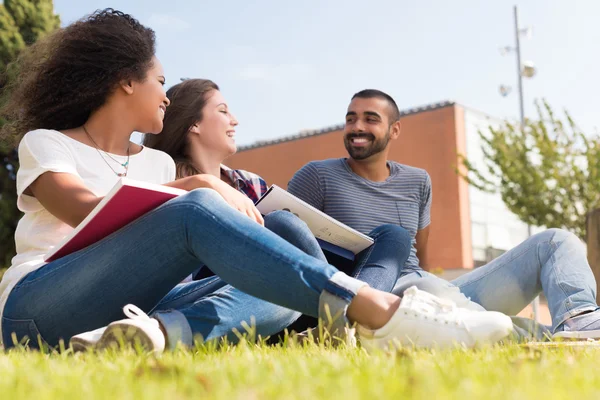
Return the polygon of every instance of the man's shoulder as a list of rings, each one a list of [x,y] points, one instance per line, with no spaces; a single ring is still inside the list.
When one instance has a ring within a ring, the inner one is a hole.
[[[330,158],[332,159],[316,160],[312,161],[306,164],[305,167],[312,167],[318,169],[337,167],[341,166],[341,161],[343,161],[343,159],[339,158]]]
[[[416,179],[420,181],[430,181],[429,175],[425,169],[420,168],[403,164],[393,161],[389,161],[393,166],[396,171],[396,175],[400,176],[403,178],[409,177],[412,179]]]
[[[318,160],[311,161],[304,165],[298,172],[303,173],[301,172],[306,172],[319,173],[319,172],[338,168],[342,167],[342,163],[343,159],[337,158],[332,159]]]
[[[343,169],[344,167],[344,158],[329,158],[325,160],[318,160],[312,161],[302,167],[303,168],[309,169],[313,171],[322,172]]]

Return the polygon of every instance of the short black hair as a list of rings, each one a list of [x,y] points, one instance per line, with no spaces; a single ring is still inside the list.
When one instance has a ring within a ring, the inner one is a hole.
[[[398,107],[396,103],[392,97],[384,92],[376,89],[365,89],[360,91],[353,95],[352,100],[356,98],[366,98],[364,99],[373,98],[379,98],[384,100],[388,102],[391,111],[388,116],[391,124],[398,121],[400,118],[400,112]]]

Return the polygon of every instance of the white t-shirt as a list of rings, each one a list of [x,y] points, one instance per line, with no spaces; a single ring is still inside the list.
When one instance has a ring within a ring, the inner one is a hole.
[[[78,176],[93,193],[100,197],[106,195],[119,179],[106,162],[117,172],[122,172],[124,168],[95,148],[82,143],[57,131],[41,129],[29,132],[22,139],[19,146],[19,159],[20,165],[16,179],[18,209],[25,213],[19,222],[15,234],[15,239],[17,255],[12,259],[12,265],[5,273],[0,284],[0,318],[9,293],[21,278],[45,264],[43,257],[74,229],[56,218],[45,209],[35,197],[23,193],[40,175],[46,172],[69,173]],[[153,183],[162,184],[175,180],[176,171],[174,162],[170,156],[163,152],[145,146],[140,153],[130,156],[127,178]],[[121,163],[126,163],[127,156],[109,155]]]

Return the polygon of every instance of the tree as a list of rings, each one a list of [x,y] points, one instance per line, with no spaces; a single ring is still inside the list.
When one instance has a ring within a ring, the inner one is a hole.
[[[527,120],[523,129],[508,122],[498,128],[489,127],[487,132],[478,132],[484,144],[483,149],[485,167],[477,169],[465,156],[459,157],[468,172],[462,175],[469,183],[482,190],[490,192],[499,192],[506,206],[524,222],[531,225],[564,228],[583,238],[585,234],[586,214],[600,205],[600,137],[596,135],[585,135],[577,126],[566,110],[564,121],[556,117],[551,107],[545,102],[536,102],[538,120]]]
[[[0,7],[0,106],[6,101],[8,94],[8,85],[18,74],[14,65],[9,63],[15,60],[21,51],[27,46],[59,27],[60,21],[59,17],[53,13],[53,0],[4,0]],[[18,166],[17,152],[12,142],[0,142],[0,269],[9,265],[11,258],[15,255],[14,240],[14,233],[20,214],[16,206],[16,194],[15,179]],[[0,120],[0,126],[6,121]]]

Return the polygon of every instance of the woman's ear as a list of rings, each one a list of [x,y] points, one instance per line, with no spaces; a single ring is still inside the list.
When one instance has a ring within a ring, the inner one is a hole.
[[[191,126],[189,130],[190,133],[200,134],[200,126],[199,128],[198,124],[195,124]]]
[[[134,93],[133,82],[130,80],[124,80],[120,82],[120,86],[126,93],[130,95]]]

